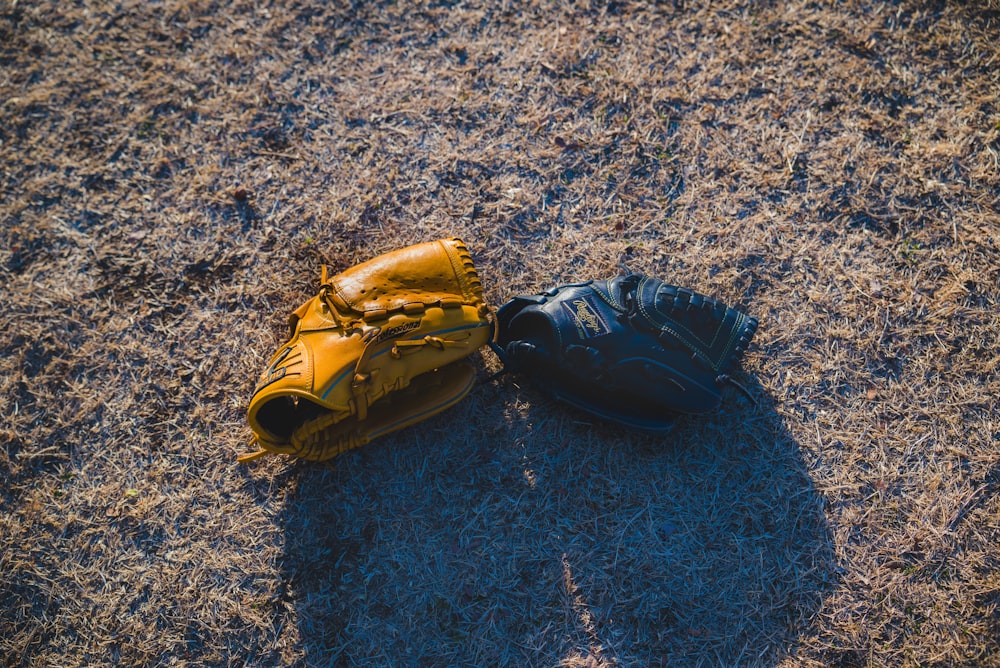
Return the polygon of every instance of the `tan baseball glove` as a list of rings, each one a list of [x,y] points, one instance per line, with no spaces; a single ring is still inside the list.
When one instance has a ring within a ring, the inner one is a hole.
[[[474,369],[463,360],[492,339],[492,319],[469,251],[460,239],[447,239],[411,246],[376,257],[328,279],[325,266],[318,294],[293,312],[290,318],[291,338],[274,355],[259,380],[249,405],[248,422],[262,451],[239,457],[243,462],[269,452],[285,453],[313,461],[325,460],[391,432],[423,420],[457,403],[473,387]]]

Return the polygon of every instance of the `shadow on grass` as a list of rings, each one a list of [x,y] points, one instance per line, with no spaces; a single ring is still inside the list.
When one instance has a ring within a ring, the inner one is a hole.
[[[286,512],[285,574],[309,665],[693,665],[772,665],[790,652],[818,609],[833,571],[832,541],[798,447],[770,406],[752,407],[733,392],[717,416],[683,420],[665,438],[623,432],[553,402],[508,378],[479,387],[460,406],[437,418],[342,457],[329,467],[304,466]]]

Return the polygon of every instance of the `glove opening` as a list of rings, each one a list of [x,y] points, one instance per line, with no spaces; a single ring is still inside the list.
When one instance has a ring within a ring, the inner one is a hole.
[[[511,323],[501,342],[514,369],[522,367],[525,362],[530,362],[529,356],[538,348],[550,351],[556,351],[555,339],[553,333],[552,325],[547,316],[537,312],[526,312],[516,316]]]
[[[256,414],[256,421],[260,427],[282,440],[288,440],[296,429],[303,424],[330,411],[310,401],[299,397],[285,395],[274,398],[261,405]]]

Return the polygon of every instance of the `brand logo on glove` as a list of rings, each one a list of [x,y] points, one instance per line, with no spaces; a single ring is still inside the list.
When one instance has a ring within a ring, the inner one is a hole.
[[[418,320],[383,329],[377,333],[372,344],[377,344],[392,338],[395,338],[418,328],[420,324]]]
[[[562,305],[574,320],[581,338],[587,338],[607,334],[609,329],[606,323],[598,313],[593,303],[586,297],[581,297],[569,303],[563,302]]]
[[[280,366],[286,361],[294,347],[287,347],[277,355],[269,367],[262,373],[254,391],[255,393],[265,386],[283,378],[287,373],[290,367],[298,364],[298,354],[285,366]]]

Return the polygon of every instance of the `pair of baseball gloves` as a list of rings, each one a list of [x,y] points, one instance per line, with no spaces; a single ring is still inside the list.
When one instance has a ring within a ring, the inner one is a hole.
[[[460,239],[444,239],[391,251],[329,278],[324,266],[319,293],[294,311],[290,318],[290,339],[279,348],[260,377],[249,405],[248,421],[261,450],[241,457],[243,462],[273,451],[320,462],[436,414],[459,402],[472,388],[477,374],[467,358],[485,345],[493,348],[506,371],[523,374],[554,397],[597,416],[633,428],[654,432],[669,431],[676,413],[705,413],[721,405],[723,385],[734,383],[727,374],[744,353],[757,328],[757,320],[708,297],[639,273],[564,285],[537,294],[517,296],[494,312],[484,300],[482,286],[469,251]]]

